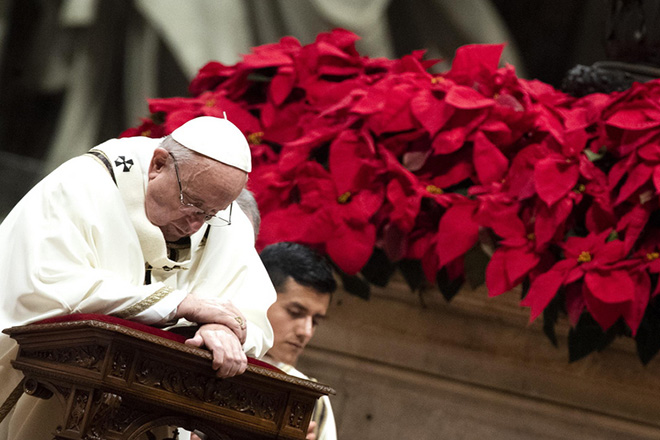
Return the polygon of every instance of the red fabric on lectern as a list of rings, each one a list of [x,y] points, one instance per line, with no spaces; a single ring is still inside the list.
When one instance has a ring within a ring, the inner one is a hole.
[[[85,321],[98,321],[122,326],[181,343],[185,342],[186,338],[185,336],[174,333],[144,324],[123,319],[108,315],[98,314],[68,314],[70,315],[59,316],[48,318],[32,324],[46,324],[62,322]],[[263,361],[248,357],[248,363],[254,365],[266,368],[280,372],[277,368]]]

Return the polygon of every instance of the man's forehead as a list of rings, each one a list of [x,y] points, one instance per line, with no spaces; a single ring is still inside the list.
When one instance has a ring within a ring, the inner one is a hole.
[[[206,158],[200,158],[193,166],[187,167],[185,177],[185,183],[186,194],[192,199],[200,203],[205,203],[210,202],[212,208],[217,209],[225,209],[221,206],[215,206],[219,200],[226,206],[235,199],[245,185],[247,178],[247,173],[225,164]]]
[[[326,293],[320,293],[311,287],[302,285],[298,283],[293,279],[289,278],[282,289],[278,290],[277,301],[289,305],[296,305],[305,309],[315,314],[325,314],[329,306],[331,295]]]

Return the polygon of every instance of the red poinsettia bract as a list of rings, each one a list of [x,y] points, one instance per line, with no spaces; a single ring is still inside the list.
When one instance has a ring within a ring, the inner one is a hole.
[[[559,295],[573,325],[582,313],[590,313],[605,330],[622,318],[635,334],[651,296],[659,292],[658,228],[655,224],[660,198],[660,80],[638,83],[623,92],[572,97],[543,82],[518,78],[512,65],[499,65],[504,45],[470,45],[459,48],[447,73],[429,73],[436,60],[424,60],[424,50],[394,60],[364,57],[356,49],[357,34],[339,29],[319,34],[313,43],[304,45],[292,37],[254,48],[233,66],[212,61],[203,67],[189,85],[190,97],[149,100],[152,117],[121,135],[164,136],[188,120],[200,115],[226,116],[246,134],[252,149],[253,165],[249,186],[257,198],[263,219],[257,247],[283,240],[299,241],[323,250],[345,273],[354,274],[363,269],[376,247],[382,249],[391,260],[419,259],[428,282],[433,283],[441,269],[452,279],[461,279],[466,254],[488,236],[495,243],[486,272],[486,284],[491,297],[510,291],[527,279],[532,285],[521,304],[530,308],[532,321]]]

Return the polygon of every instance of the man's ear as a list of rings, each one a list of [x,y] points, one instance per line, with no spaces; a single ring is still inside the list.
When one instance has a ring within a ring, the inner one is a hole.
[[[167,168],[169,157],[168,151],[158,146],[154,151],[152,158],[150,162],[148,173],[149,180],[154,178],[164,170]]]

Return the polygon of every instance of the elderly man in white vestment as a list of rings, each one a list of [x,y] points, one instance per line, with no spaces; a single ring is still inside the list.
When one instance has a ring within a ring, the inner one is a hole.
[[[273,334],[266,312],[277,297],[254,246],[254,234],[249,220],[234,201],[244,187],[251,167],[249,147],[241,131],[225,119],[201,116],[186,123],[163,139],[136,137],[110,140],[99,145],[86,154],[68,161],[46,177],[21,200],[0,226],[0,239],[4,250],[0,255],[1,287],[0,328],[6,328],[73,313],[102,313],[157,326],[200,324],[199,331],[185,343],[208,348],[214,354],[213,367],[221,378],[243,373],[247,366],[247,356],[260,357],[272,346]],[[51,438],[57,423],[54,398],[46,401],[23,395],[14,409],[0,425],[0,438],[13,440]],[[0,403],[5,401],[23,376],[9,365],[16,354],[16,343],[3,334],[0,338]]]

